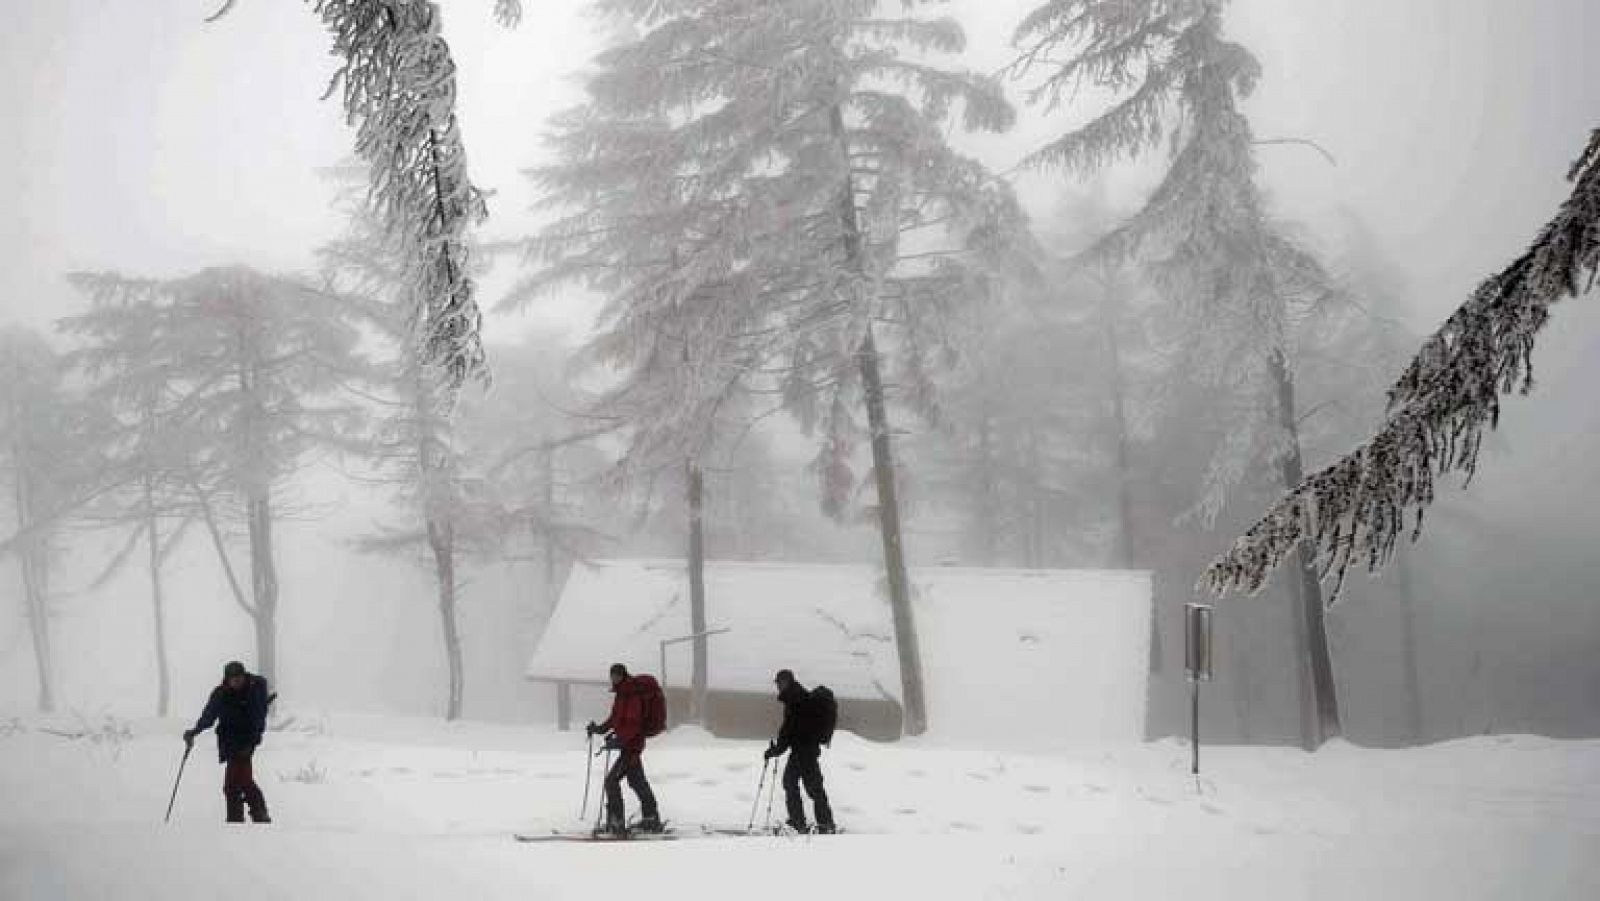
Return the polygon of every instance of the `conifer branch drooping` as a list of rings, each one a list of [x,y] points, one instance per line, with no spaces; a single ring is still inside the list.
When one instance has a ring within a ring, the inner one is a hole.
[[[1308,478],[1277,503],[1206,570],[1200,583],[1212,592],[1259,591],[1274,568],[1302,541],[1312,550],[1322,576],[1336,578],[1335,597],[1352,563],[1363,560],[1369,572],[1379,570],[1392,556],[1401,534],[1409,527],[1413,540],[1420,535],[1426,510],[1435,498],[1437,478],[1456,471],[1470,479],[1476,468],[1485,430],[1497,427],[1502,394],[1528,393],[1533,385],[1531,356],[1538,331],[1548,322],[1550,304],[1589,291],[1600,268],[1600,129],[1596,129],[1569,173],[1574,190],[1527,250],[1502,271],[1486,279],[1426,342],[1389,393],[1389,411],[1378,433],[1347,455]]]

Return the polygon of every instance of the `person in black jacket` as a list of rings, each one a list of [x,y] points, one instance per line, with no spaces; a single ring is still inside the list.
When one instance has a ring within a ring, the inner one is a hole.
[[[239,661],[231,661],[225,665],[223,682],[212,690],[203,712],[192,729],[185,731],[184,740],[191,748],[196,735],[209,729],[215,724],[219,761],[225,765],[223,790],[226,804],[226,821],[230,823],[244,822],[244,808],[248,805],[250,818],[255,823],[271,823],[263,794],[253,778],[253,753],[263,738],[270,699],[267,680],[263,677],[249,673]]]
[[[783,669],[776,674],[774,683],[778,691],[778,699],[784,706],[784,716],[778,735],[764,754],[769,760],[788,752],[790,756],[784,768],[782,781],[785,792],[789,827],[799,832],[808,832],[805,809],[799,790],[801,784],[814,804],[817,831],[826,834],[834,833],[835,825],[820,766],[823,725],[810,703],[810,694],[796,679],[791,670]]]

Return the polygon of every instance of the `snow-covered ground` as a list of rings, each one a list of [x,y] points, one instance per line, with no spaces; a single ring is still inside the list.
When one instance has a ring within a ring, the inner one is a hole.
[[[1171,742],[1040,755],[904,744],[875,746],[843,735],[824,761],[840,821],[852,834],[823,838],[727,838],[630,845],[518,844],[512,832],[575,825],[583,786],[583,737],[542,729],[329,715],[302,731],[272,733],[257,758],[257,772],[278,823],[268,827],[222,825],[219,770],[209,744],[198,743],[170,826],[160,822],[182,746],[179,722],[132,722],[131,736],[69,739],[46,730],[72,731],[73,722],[0,718],[0,899],[513,898],[719,899],[983,898],[1600,898],[1600,742],[1563,742],[1527,737],[1483,738],[1406,751],[1374,751],[1336,743],[1313,756],[1286,749],[1207,749],[1199,784],[1187,774],[1187,748]],[[682,827],[746,824],[760,767],[760,744],[720,741],[680,729],[653,746],[646,760],[666,816]]]

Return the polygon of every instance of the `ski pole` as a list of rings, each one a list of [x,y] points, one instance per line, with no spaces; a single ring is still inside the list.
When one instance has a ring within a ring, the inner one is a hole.
[[[594,734],[589,732],[586,754],[586,775],[582,805],[580,811],[580,821],[586,819],[587,804],[592,780],[592,763],[594,755],[592,746]]]
[[[764,757],[762,770],[758,782],[757,792],[753,800],[747,832],[753,832],[762,791],[766,786],[767,774],[770,764],[770,758]]]
[[[169,803],[163,823],[169,823],[184,768],[192,750],[193,745],[192,740],[187,742],[184,753],[180,761],[180,765],[178,769]]]
[[[605,804],[602,802],[597,808],[597,817],[594,829],[596,833],[600,832],[602,821],[605,811]],[[609,778],[611,766],[611,749],[608,742],[604,750],[605,756],[605,766],[606,778]]]
[[[778,768],[773,765],[771,783],[768,794],[765,830],[772,831],[772,806],[778,783]]]

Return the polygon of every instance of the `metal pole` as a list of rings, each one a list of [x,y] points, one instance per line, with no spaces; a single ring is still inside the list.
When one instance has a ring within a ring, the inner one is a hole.
[[[713,629],[672,638],[662,639],[658,641],[660,660],[660,683],[664,693],[668,688],[666,648],[670,645],[730,632],[730,627]]]
[[[1191,773],[1196,776],[1199,772],[1199,706],[1200,684],[1198,679],[1191,677],[1191,740],[1192,756]]]

